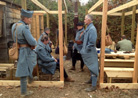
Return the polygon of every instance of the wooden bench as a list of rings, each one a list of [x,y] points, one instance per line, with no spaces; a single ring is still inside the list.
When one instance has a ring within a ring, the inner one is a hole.
[[[104,60],[105,64],[105,67],[116,67],[129,68],[133,68],[134,64],[134,60],[132,59],[106,59]]]
[[[128,78],[132,78],[133,73],[134,69],[132,68],[121,68],[109,67],[105,67],[104,70],[107,76],[107,81],[108,83],[112,83],[112,79],[114,78],[115,79],[121,79]]]

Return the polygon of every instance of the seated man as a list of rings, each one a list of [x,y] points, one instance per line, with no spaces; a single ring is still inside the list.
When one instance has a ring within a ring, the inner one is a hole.
[[[130,51],[131,53],[132,49],[132,42],[129,40],[127,40],[125,35],[122,35],[121,37],[121,41],[118,42],[116,46],[116,50],[123,51]]]
[[[47,35],[43,34],[40,40],[40,41],[37,46],[36,49],[38,61],[38,65],[41,66],[42,72],[48,74],[54,74],[56,69],[56,68],[61,69],[59,67],[59,63],[56,59],[52,57],[50,53],[51,53],[51,47],[50,49],[49,45],[47,45],[49,42],[48,38],[49,39]],[[65,81],[72,82],[73,82],[75,81],[70,78],[68,76],[64,68],[64,75]]]

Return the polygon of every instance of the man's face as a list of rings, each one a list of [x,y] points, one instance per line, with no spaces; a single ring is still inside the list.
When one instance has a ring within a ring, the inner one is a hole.
[[[50,30],[45,31],[48,35],[50,32]]]
[[[30,24],[31,24],[32,20],[32,18],[29,18],[25,17],[24,19],[25,23]]]
[[[77,26],[78,31],[79,30],[83,28],[83,26]]]
[[[87,17],[89,16],[85,16],[85,17],[84,21],[85,25],[89,25],[91,22],[91,20]]]
[[[46,41],[45,39],[43,43],[46,45],[49,43],[49,40]]]

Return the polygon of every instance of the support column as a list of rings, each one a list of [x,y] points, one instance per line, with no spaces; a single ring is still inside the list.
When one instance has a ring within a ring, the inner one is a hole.
[[[58,0],[58,13],[59,27],[59,45],[60,49],[59,47],[60,59],[60,81],[64,81],[64,77],[63,64],[63,29],[62,16],[62,0]]]
[[[44,31],[44,18],[42,14],[41,16],[41,33],[45,32]]]
[[[36,15],[36,26],[37,32],[36,30],[37,37],[36,35],[37,41],[39,39],[40,35],[40,28],[39,19],[39,15]]]
[[[122,13],[122,17],[121,26],[121,35],[124,35],[124,29],[125,25],[124,27],[125,15],[125,11],[123,9]]]
[[[105,49],[105,39],[107,24],[107,16],[108,4],[108,0],[104,0],[103,5],[103,9],[102,22],[102,29],[101,33],[102,31],[101,38],[101,47],[100,60],[100,83],[103,83],[104,77],[104,63]]]
[[[67,11],[65,9],[65,43],[67,47]]]
[[[50,27],[49,22],[49,13],[45,13],[47,14],[47,28],[49,28]]]
[[[134,41],[135,29],[135,22],[136,10],[136,6],[133,7],[132,22],[131,35],[131,41],[134,45]]]
[[[133,79],[133,83],[137,83],[137,79],[138,73],[137,74],[138,68],[138,23],[137,25],[137,33],[136,42],[135,55],[135,59],[134,66]]]
[[[27,7],[26,0],[21,0],[21,5],[23,9],[27,10]]]

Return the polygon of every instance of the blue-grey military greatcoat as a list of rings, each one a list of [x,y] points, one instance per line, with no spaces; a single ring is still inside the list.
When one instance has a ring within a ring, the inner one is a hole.
[[[32,77],[32,73],[33,69],[37,62],[37,56],[34,50],[33,50],[29,47],[20,47],[19,50],[19,56],[17,64],[16,77],[21,77],[28,76]],[[31,34],[30,29],[29,31],[29,26],[22,21],[17,22],[22,24],[16,27],[15,35],[13,36],[16,40],[16,32],[18,36],[17,39],[18,43],[21,44],[27,44],[31,46],[36,46],[37,44],[36,40],[35,40]],[[16,22],[12,27],[12,36],[15,28]]]
[[[51,53],[51,49],[48,44],[46,45],[42,42],[40,40],[39,42],[35,50],[36,50],[37,54],[38,64],[41,68],[43,73],[50,74],[54,74],[56,69],[56,63],[54,58],[52,58]]]
[[[93,24],[92,22],[91,24],[89,24],[84,32],[84,35],[83,46],[80,52],[82,56],[84,62],[88,68],[91,72],[93,74],[97,76],[99,75],[98,58],[96,48],[97,33],[97,31],[94,25]]]

